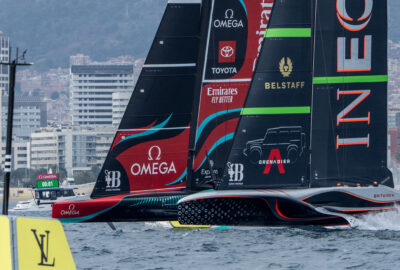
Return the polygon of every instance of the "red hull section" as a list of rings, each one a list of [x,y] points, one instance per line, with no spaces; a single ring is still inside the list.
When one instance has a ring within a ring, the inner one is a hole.
[[[71,218],[79,219],[80,218],[86,218],[100,213],[117,205],[126,195],[118,195],[114,196],[102,198],[83,201],[63,201],[54,203],[52,209],[52,217],[60,219]]]

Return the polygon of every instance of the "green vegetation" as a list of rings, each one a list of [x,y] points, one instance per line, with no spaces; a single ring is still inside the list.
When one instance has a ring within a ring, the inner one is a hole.
[[[87,183],[94,182],[98,179],[97,178],[100,171],[100,167],[96,166],[92,166],[91,170],[87,171],[75,172],[73,176],[75,181],[75,184],[82,184]]]

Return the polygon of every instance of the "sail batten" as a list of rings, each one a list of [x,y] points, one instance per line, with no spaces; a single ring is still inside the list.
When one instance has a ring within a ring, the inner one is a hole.
[[[267,107],[247,108],[243,108],[241,112],[241,115],[262,115],[283,114],[310,114],[311,108],[310,110],[310,106],[302,106],[298,107]]]
[[[358,76],[354,76],[348,75],[350,76],[343,76],[321,77],[314,77],[313,80],[313,84],[332,84],[351,83],[361,83],[388,82],[388,75],[370,75]]]
[[[287,37],[311,37],[311,28],[269,28],[265,33],[265,37],[268,38],[274,38],[278,37],[282,38]]]

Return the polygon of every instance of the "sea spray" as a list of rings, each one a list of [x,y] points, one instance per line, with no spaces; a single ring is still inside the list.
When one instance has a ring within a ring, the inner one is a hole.
[[[377,213],[373,213],[361,216],[353,220],[351,226],[361,230],[371,230],[375,231],[380,230],[385,230],[400,231],[400,206],[398,206],[392,211],[386,211]]]

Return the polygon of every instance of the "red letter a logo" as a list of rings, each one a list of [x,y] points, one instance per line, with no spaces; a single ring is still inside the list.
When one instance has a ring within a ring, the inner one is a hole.
[[[280,174],[284,174],[285,172],[282,162],[281,154],[279,149],[272,149],[268,158],[266,166],[264,170],[264,174],[269,174],[272,164],[277,164],[278,166],[279,172]]]

